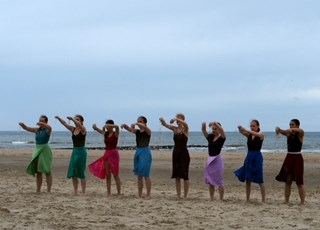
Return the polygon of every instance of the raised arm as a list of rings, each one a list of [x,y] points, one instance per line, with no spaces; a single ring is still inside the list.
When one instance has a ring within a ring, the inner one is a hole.
[[[30,127],[26,126],[23,122],[19,122],[19,125],[25,130],[31,132],[36,133],[38,129],[37,127]]]
[[[209,127],[214,126],[217,128],[220,134],[223,139],[227,139],[226,138],[225,132],[222,126],[217,122],[210,122],[209,125]]]
[[[291,133],[290,129],[284,130],[279,127],[276,127],[275,129],[276,135],[277,135],[281,134],[285,136],[289,136]]]
[[[99,133],[103,135],[105,134],[105,131],[104,130],[97,127],[96,124],[93,124],[92,126],[93,130],[98,132]]]
[[[40,125],[38,126],[43,127],[47,129],[47,134],[50,135],[51,134],[52,128],[51,126],[44,122],[38,122],[37,125]]]
[[[105,131],[105,129],[110,128],[115,129],[115,136],[118,137],[119,133],[119,126],[114,124],[105,124],[103,128],[104,133]]]
[[[135,131],[134,127],[131,126],[130,128],[127,124],[123,124],[120,126],[122,130],[123,129],[124,129],[132,133],[135,133]]]
[[[162,116],[161,118],[159,118],[161,124],[168,129],[172,130],[173,132],[174,130],[174,126],[171,125],[167,123],[166,122]]]
[[[256,136],[260,138],[262,140],[264,139],[264,135],[263,133],[259,131],[260,132],[251,131],[253,130],[248,130],[241,126],[238,126],[239,132],[245,136],[248,137],[251,133],[251,135]]]
[[[73,132],[73,131],[75,127],[71,125],[67,124],[67,122],[58,116],[55,116],[56,119],[64,126],[70,131]]]
[[[290,128],[286,130],[284,130],[278,127],[277,128],[276,126],[275,131],[277,135],[281,134],[287,136],[287,137],[294,132],[300,133],[299,134],[299,138],[302,142],[303,140],[304,134],[304,130],[300,128]]]
[[[203,122],[202,124],[202,128],[201,128],[203,135],[207,138],[209,134],[208,133],[206,129],[206,122]]]
[[[180,119],[176,117],[174,119],[173,117],[170,121],[171,124],[175,122],[179,122],[184,126],[184,130],[183,133],[187,136],[188,136],[189,128],[189,127],[185,120]]]
[[[79,128],[80,128],[81,133],[84,134],[86,133],[86,129],[84,125],[79,121],[74,118],[74,117],[69,116],[66,118],[74,122],[75,126]]]
[[[136,125],[140,127],[139,128],[143,130],[149,135],[151,135],[151,129],[146,126],[146,124],[137,122],[135,123],[133,123],[132,126]]]

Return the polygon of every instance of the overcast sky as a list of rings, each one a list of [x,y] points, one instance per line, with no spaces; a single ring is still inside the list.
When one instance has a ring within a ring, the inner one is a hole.
[[[157,118],[162,116],[168,120],[180,112],[184,113],[192,131],[200,131],[202,121],[218,120],[227,131],[235,131],[238,124],[248,127],[251,119],[259,119],[263,131],[273,131],[276,125],[287,129],[291,118],[299,118],[305,131],[320,131],[320,67],[319,63],[320,49],[320,1],[275,0],[271,1],[213,1],[163,0],[111,1],[103,0],[95,1],[79,0],[57,1],[20,1],[2,0],[0,4],[0,80],[1,84],[0,97],[1,106],[0,130],[19,130],[18,122],[22,121],[33,127],[41,114],[46,114],[54,130],[64,130],[63,126],[54,119],[55,114],[64,117],[81,113],[89,130],[94,122],[101,126],[106,119],[113,119],[117,124],[134,122],[140,114],[148,118],[148,125],[155,131],[163,130]]]

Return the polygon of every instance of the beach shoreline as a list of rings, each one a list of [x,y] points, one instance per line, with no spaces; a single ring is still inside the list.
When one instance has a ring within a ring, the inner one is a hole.
[[[87,191],[85,196],[72,196],[73,189],[71,180],[66,178],[71,149],[53,149],[53,184],[51,194],[46,193],[46,185],[44,181],[41,194],[35,194],[35,179],[24,171],[31,158],[32,149],[0,149],[0,173],[1,177],[0,196],[0,226],[4,229],[85,229],[104,229],[108,228],[121,229],[174,229],[179,228],[192,229],[317,229],[320,225],[320,203],[319,199],[320,187],[318,175],[320,175],[320,154],[304,153],[305,167],[305,173],[306,205],[301,207],[297,187],[293,183],[289,206],[284,203],[284,183],[277,182],[274,178],[279,171],[286,153],[270,153],[264,154],[264,173],[267,198],[267,204],[262,204],[258,185],[252,184],[251,202],[245,203],[245,184],[238,182],[233,172],[242,165],[246,152],[223,152],[225,167],[224,179],[225,187],[225,203],[218,200],[218,191],[215,194],[216,201],[210,202],[208,189],[204,182],[203,175],[207,154],[190,151],[191,160],[189,173],[190,179],[190,186],[189,197],[185,200],[176,199],[174,181],[171,177],[171,150],[152,150],[153,159],[151,174],[152,183],[151,200],[137,198],[136,177],[132,173],[134,150],[120,150],[120,178],[122,182],[122,195],[107,197],[105,181],[95,178],[87,169]],[[88,156],[87,165],[103,155],[103,150],[88,150]],[[112,181],[112,193],[116,194],[114,181]]]

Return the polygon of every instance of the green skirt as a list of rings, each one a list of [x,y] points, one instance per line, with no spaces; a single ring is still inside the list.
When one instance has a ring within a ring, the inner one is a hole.
[[[76,178],[85,179],[85,174],[87,155],[87,149],[86,151],[85,147],[74,147],[72,153],[70,160],[69,165],[68,171],[67,178],[76,177]]]
[[[51,174],[52,166],[52,152],[48,144],[38,144],[40,145],[36,145],[36,147],[33,153],[32,158],[26,169],[27,173],[33,176],[38,172],[47,174]]]

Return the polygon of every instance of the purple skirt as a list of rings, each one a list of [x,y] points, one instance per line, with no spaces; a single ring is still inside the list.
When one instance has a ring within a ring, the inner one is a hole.
[[[214,186],[224,186],[223,179],[224,166],[224,162],[222,157],[220,153],[219,155],[215,156],[209,156],[207,160],[205,172],[205,183]]]

